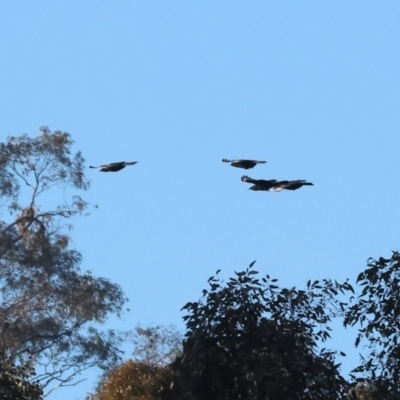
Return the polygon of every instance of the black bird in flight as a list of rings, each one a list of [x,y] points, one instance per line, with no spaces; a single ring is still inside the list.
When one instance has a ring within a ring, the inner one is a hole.
[[[97,167],[93,166],[89,166],[89,168],[100,168],[99,171],[102,172],[115,172],[119,171],[127,166],[135,164],[139,162],[114,162],[116,163],[112,163],[103,165]]]
[[[241,159],[233,160],[223,159],[222,161],[224,162],[231,163],[231,166],[239,168],[248,169],[252,168],[257,164],[264,164],[267,162],[265,161],[261,161],[251,160]]]
[[[271,189],[276,192],[280,192],[284,189],[289,190],[294,190],[298,189],[304,185],[313,185],[313,184],[304,180],[283,181],[271,180],[264,180],[260,179],[260,180],[253,179],[247,176],[242,176],[241,179],[244,182],[252,183],[255,184],[248,189],[253,190],[259,191],[260,190],[268,191]]]

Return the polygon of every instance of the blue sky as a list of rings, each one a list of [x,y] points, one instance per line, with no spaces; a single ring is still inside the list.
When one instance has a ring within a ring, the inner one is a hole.
[[[400,3],[363,1],[343,2],[245,1],[117,1],[21,2],[3,1],[0,6],[0,76],[1,138],[26,133],[35,137],[41,124],[71,133],[89,166],[122,160],[140,162],[116,174],[102,174],[94,170],[86,170],[92,186],[85,199],[99,206],[90,217],[75,221],[74,246],[84,254],[83,268],[120,284],[131,301],[122,321],[112,318],[106,328],[131,329],[138,323],[174,324],[183,329],[181,308],[186,302],[197,300],[209,277],[219,268],[226,279],[255,259],[257,270],[278,278],[282,285],[303,287],[309,278],[355,279],[369,257],[390,256],[390,250],[399,250],[400,82]],[[271,193],[253,192],[239,179],[243,173],[262,179],[307,179],[316,185],[291,192]],[[83,399],[96,380],[92,372],[85,383],[71,389],[58,390],[49,400]],[[246,172],[222,163],[222,158],[249,158],[269,161]],[[346,330],[335,337],[332,346],[348,352],[355,337]],[[357,363],[357,351],[345,361],[345,371]]]

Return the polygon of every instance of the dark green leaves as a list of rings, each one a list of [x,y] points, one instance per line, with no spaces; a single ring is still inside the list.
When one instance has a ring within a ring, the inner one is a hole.
[[[381,257],[377,260],[369,258],[366,270],[358,275],[357,282],[362,288],[361,294],[347,312],[344,323],[351,326],[356,324],[360,326],[355,343],[356,348],[364,340],[369,351],[368,356],[362,359],[362,364],[354,370],[353,374],[362,373],[372,380],[374,388],[382,399],[386,398],[384,393],[388,392],[394,395],[400,396],[400,359],[398,349],[398,337],[400,330],[400,252],[392,252],[392,257],[388,259]]]
[[[14,364],[11,360],[2,354],[0,357],[0,398],[3,400],[43,400],[43,392],[40,384],[31,380],[35,373],[34,369],[29,364],[29,362],[19,365]]]
[[[329,323],[334,313],[340,308],[335,296],[339,290],[350,290],[350,288],[328,280],[309,282],[306,290],[280,287],[277,279],[271,279],[269,275],[259,278],[260,273],[252,269],[254,262],[246,270],[237,272],[234,277],[223,283],[217,276],[209,277],[209,290],[203,290],[203,297],[197,302],[189,302],[182,308],[188,312],[184,317],[186,330],[182,356],[172,365],[174,376],[172,388],[163,390],[164,399],[187,399],[190,392],[190,399],[231,399],[238,398],[251,400],[266,399],[274,400],[289,399],[328,399],[337,400],[344,391],[345,383],[338,371],[340,364],[334,362],[336,353],[325,349],[319,350],[317,344],[331,337]]]

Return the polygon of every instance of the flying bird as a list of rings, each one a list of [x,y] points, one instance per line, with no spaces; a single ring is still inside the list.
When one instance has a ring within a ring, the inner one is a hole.
[[[261,179],[257,180],[258,179],[253,179],[245,175],[241,177],[241,181],[249,183],[253,183],[254,185],[249,188],[249,190],[262,191],[268,191],[274,187],[275,187],[278,182],[276,181],[278,180],[265,180]]]
[[[273,190],[276,192],[280,192],[284,189],[289,190],[296,190],[300,188],[305,185],[312,186],[314,184],[305,180],[294,180],[292,181],[284,181],[280,182],[274,186]]]
[[[257,164],[264,164],[267,162],[265,161],[250,160],[242,159],[233,160],[223,159],[222,161],[224,162],[231,163],[231,166],[239,168],[248,169],[252,168]]]
[[[252,183],[254,184],[248,189],[258,191],[262,190],[264,191],[268,191],[271,189],[276,192],[280,192],[284,189],[289,190],[295,190],[305,185],[313,185],[313,183],[308,182],[305,180],[281,181],[273,180],[253,179],[247,176],[242,176],[241,179],[243,182]]]
[[[89,166],[89,168],[100,168],[99,171],[102,172],[115,172],[119,171],[127,166],[135,164],[139,162],[114,162],[116,163],[112,163],[103,165],[97,167],[93,166]]]

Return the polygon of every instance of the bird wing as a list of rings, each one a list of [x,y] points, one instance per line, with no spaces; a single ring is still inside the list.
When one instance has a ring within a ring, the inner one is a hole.
[[[259,180],[257,180],[253,179],[248,176],[245,175],[241,177],[241,180],[244,182],[252,183],[254,184],[258,184]]]
[[[114,162],[116,163],[111,163],[98,166],[89,166],[89,168],[104,168],[115,167],[120,166],[124,164],[124,162]]]
[[[243,159],[231,159],[233,160],[226,159],[222,159],[223,162],[227,162],[236,164],[239,163],[244,163],[248,162],[252,163],[255,161]]]
[[[106,165],[101,165],[100,168],[108,168],[113,167],[124,166],[125,164],[125,162],[113,162],[115,163],[104,164]]]
[[[231,162],[240,163],[255,163],[253,164],[262,163],[266,163],[266,161],[262,161],[246,159],[237,159],[233,160],[232,159]],[[231,161],[226,161],[226,162],[230,162]]]
[[[296,190],[300,188],[305,185],[313,185],[312,183],[308,182],[305,180],[294,180],[292,181],[286,182],[286,184],[282,185],[282,189],[292,190]]]
[[[258,186],[261,186],[267,188],[271,188],[275,186],[276,180],[265,180],[261,179],[257,180],[258,179],[253,179],[247,176],[242,176],[241,179],[244,182],[252,183]]]

